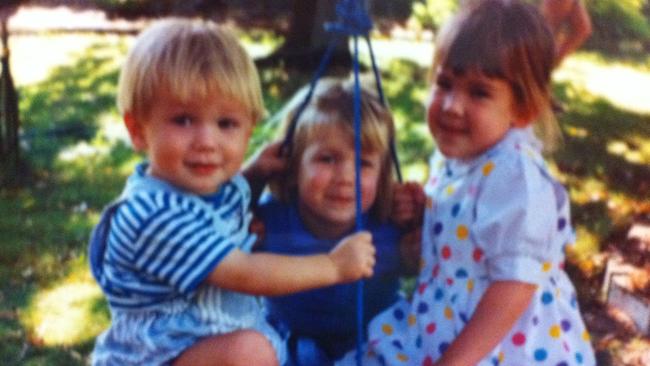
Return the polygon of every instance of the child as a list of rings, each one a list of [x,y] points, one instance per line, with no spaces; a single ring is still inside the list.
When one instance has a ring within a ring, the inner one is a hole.
[[[318,83],[309,102],[296,121],[294,133],[289,137],[290,148],[286,160],[286,171],[270,182],[272,195],[265,195],[256,211],[265,228],[265,236],[260,249],[283,254],[305,254],[326,253],[342,238],[355,230],[356,209],[354,127],[353,107],[354,83],[350,80],[323,78]],[[404,268],[400,262],[400,230],[388,221],[394,179],[390,149],[394,136],[394,128],[392,116],[370,89],[361,87],[361,201],[363,228],[371,232],[377,252],[377,263],[374,276],[364,283],[364,318],[366,322],[397,299],[398,279]],[[349,284],[267,299],[270,316],[287,326],[291,334],[289,345],[291,362],[296,365],[327,365],[356,344],[356,285]],[[308,90],[305,86],[285,107],[284,134],[288,129]]]
[[[248,231],[251,215],[248,211],[250,191],[245,179],[238,174],[253,127],[263,112],[258,76],[253,63],[232,35],[210,22],[174,19],[158,22],[139,36],[122,69],[118,94],[118,104],[134,147],[146,153],[148,161],[137,166],[118,201],[106,210],[91,239],[90,257],[92,271],[107,297],[112,317],[111,327],[97,339],[93,355],[93,365],[275,365],[284,363],[286,357],[283,340],[266,321],[258,298],[246,294],[277,295],[357,280],[372,275],[374,249],[368,232],[351,235],[326,254],[297,257],[248,253],[254,238]],[[266,167],[253,165],[251,169],[259,176]]]
[[[424,187],[428,198],[424,221],[422,251],[423,262],[412,301],[401,300],[372,320],[369,326],[369,340],[362,365],[595,365],[588,335],[578,309],[575,291],[563,269],[564,247],[575,239],[569,221],[569,198],[564,188],[551,177],[540,154],[540,144],[529,127],[537,121],[541,129],[552,131],[543,136],[553,136],[554,121],[549,105],[550,75],[554,60],[554,41],[542,17],[534,7],[514,0],[484,0],[456,15],[439,36],[432,70],[434,79],[427,117],[429,126],[438,148],[431,161],[431,176]],[[350,352],[340,364],[355,365],[355,352]]]

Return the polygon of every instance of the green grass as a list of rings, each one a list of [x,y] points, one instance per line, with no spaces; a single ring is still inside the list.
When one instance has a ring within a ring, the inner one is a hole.
[[[0,191],[0,340],[0,360],[7,365],[84,365],[95,337],[110,322],[106,303],[88,271],[86,252],[87,238],[104,205],[116,196],[138,158],[120,138],[121,124],[114,108],[117,61],[124,55],[124,47],[99,43],[89,47],[66,64],[53,69],[45,80],[22,87],[20,107],[28,150],[24,152],[33,170],[27,187]],[[650,212],[650,115],[640,110],[614,103],[597,91],[590,90],[585,76],[592,67],[601,70],[625,67],[647,77],[650,73],[647,63],[623,63],[588,55],[570,59],[561,71],[564,76],[555,83],[555,94],[568,108],[561,121],[566,137],[565,146],[550,159],[556,173],[570,190],[574,220],[579,236],[574,259],[595,271],[591,259],[610,238],[625,229],[636,216]],[[426,160],[433,147],[424,119],[423,101],[427,93],[426,70],[411,61],[397,60],[383,64],[384,88],[397,120],[399,153],[405,177],[421,180],[426,176]],[[295,75],[281,69],[260,70],[267,109],[272,116],[295,90],[310,79],[311,75]],[[274,123],[263,123],[256,130],[252,140],[251,151],[276,133]],[[611,94],[623,93],[630,85],[612,85]]]

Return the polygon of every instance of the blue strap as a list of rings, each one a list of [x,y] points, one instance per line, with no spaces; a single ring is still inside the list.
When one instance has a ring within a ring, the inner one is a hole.
[[[361,104],[361,95],[359,74],[358,36],[365,37],[369,51],[379,99],[381,104],[386,106],[385,98],[382,87],[380,73],[378,69],[370,40],[369,33],[372,28],[372,22],[366,10],[362,0],[340,0],[336,7],[337,22],[325,23],[325,30],[334,34],[318,68],[311,81],[307,95],[297,109],[290,122],[281,149],[282,153],[287,155],[291,153],[293,136],[299,118],[310,101],[318,81],[323,75],[335,48],[340,39],[349,36],[353,36],[354,52],[353,62],[354,72],[354,96],[353,100],[354,122],[355,171],[356,207],[355,227],[357,231],[363,230],[361,201]],[[363,305],[364,281],[357,281],[357,299],[356,303],[357,317],[357,327],[356,362],[358,366],[362,366],[362,348],[365,333],[363,315],[364,303]],[[396,151],[394,137],[390,143],[390,152],[398,179],[401,183],[402,177]]]

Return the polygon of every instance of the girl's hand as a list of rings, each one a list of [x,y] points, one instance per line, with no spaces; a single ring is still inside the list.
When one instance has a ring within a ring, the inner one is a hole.
[[[343,238],[336,247],[332,249],[328,255],[338,273],[339,283],[344,283],[356,281],[364,277],[369,279],[373,274],[373,268],[375,264],[375,248],[372,242],[372,235],[368,232],[359,232]]]
[[[407,275],[415,275],[419,272],[421,255],[421,242],[422,226],[418,226],[413,229],[404,233],[400,239],[399,245],[400,257],[404,273]]]
[[[411,228],[422,224],[423,213],[426,200],[426,196],[421,185],[415,182],[406,182],[394,185],[392,207],[391,214],[391,218],[394,223],[403,228]]]
[[[257,182],[261,181],[265,183],[273,176],[283,172],[286,170],[286,159],[280,154],[282,142],[278,141],[264,146],[250,159],[244,171],[244,173],[248,179]]]

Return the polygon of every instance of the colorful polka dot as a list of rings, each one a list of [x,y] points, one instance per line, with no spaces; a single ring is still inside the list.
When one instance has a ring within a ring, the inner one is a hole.
[[[441,255],[443,259],[447,260],[451,258],[452,253],[451,249],[449,245],[444,245],[441,251]]]
[[[422,364],[422,366],[433,366],[434,364],[434,362],[431,356],[427,356],[424,360]]]
[[[583,361],[584,359],[582,354],[578,352],[578,353],[575,354],[575,358],[577,363],[579,364],[583,364]]]
[[[446,307],[444,311],[444,314],[445,318],[450,319],[450,321],[453,317],[453,311],[451,307]]]
[[[436,235],[438,235],[442,232],[443,228],[443,226],[441,222],[436,222],[434,225],[433,229],[433,233]]]
[[[550,304],[553,300],[553,295],[549,292],[544,292],[542,295],[541,300],[544,305],[546,305]]]
[[[460,205],[461,204],[457,203],[452,207],[451,215],[452,213],[452,217],[457,217],[459,212],[460,212]]]
[[[445,342],[443,342],[439,344],[438,349],[440,354],[443,354],[449,346],[449,343]]]
[[[565,319],[561,321],[561,327],[562,331],[567,332],[571,329],[571,322],[568,320]]]
[[[395,309],[393,313],[394,318],[399,321],[400,320],[404,319],[404,315],[405,315],[402,309]]]
[[[444,296],[444,292],[441,288],[437,288],[434,294],[434,299],[438,301],[442,299]]]
[[[456,278],[461,279],[467,278],[468,276],[468,271],[462,268],[460,269],[458,269],[455,274]]]
[[[479,262],[483,257],[483,255],[484,253],[482,249],[478,248],[477,248],[473,250],[472,257],[475,262]]]
[[[520,332],[516,332],[512,337],[512,343],[516,346],[521,346],[526,343],[526,338],[524,334]]]
[[[488,176],[492,171],[493,170],[495,165],[494,163],[490,161],[491,162],[486,163],[482,168],[482,172],[484,176]]]
[[[439,275],[440,269],[440,265],[438,264],[436,264],[433,269],[432,272],[432,277],[435,278]]]
[[[428,334],[432,334],[436,331],[437,327],[436,323],[432,322],[427,325],[425,329]]]
[[[382,332],[387,335],[392,335],[393,333],[393,327],[389,324],[384,324],[382,327]]]
[[[414,314],[410,314],[407,319],[407,324],[410,326],[412,326],[416,324],[416,320],[417,320],[416,316]]]
[[[425,302],[420,302],[417,307],[417,312],[421,314],[428,312],[429,308],[427,303]]]
[[[559,338],[561,334],[561,329],[559,325],[554,325],[550,327],[549,331],[549,335],[553,338]]]
[[[467,282],[467,290],[468,292],[472,292],[474,288],[475,282],[474,284],[474,280],[470,279]]]
[[[452,185],[448,185],[450,186],[447,186],[446,190],[445,190],[447,195],[450,196],[454,194],[455,190],[455,189]]]
[[[591,337],[588,331],[586,330],[584,330],[582,334],[582,339],[585,341],[590,341],[591,339]]]
[[[402,353],[398,353],[397,355],[397,359],[402,362],[407,362],[409,359],[410,358],[406,355]]]
[[[466,240],[469,234],[469,229],[464,225],[459,225],[457,228],[456,233],[459,240]]]
[[[534,351],[534,359],[537,361],[545,361],[548,356],[548,354],[546,350],[541,348]]]
[[[544,262],[542,266],[542,270],[543,272],[547,272],[551,270],[552,266],[553,265],[549,262]]]
[[[402,343],[398,340],[393,340],[391,343],[393,346],[399,349],[403,349],[403,347]]]
[[[565,218],[564,219],[563,217],[558,220],[558,224],[557,225],[558,231],[562,231],[566,226],[567,222]]]

